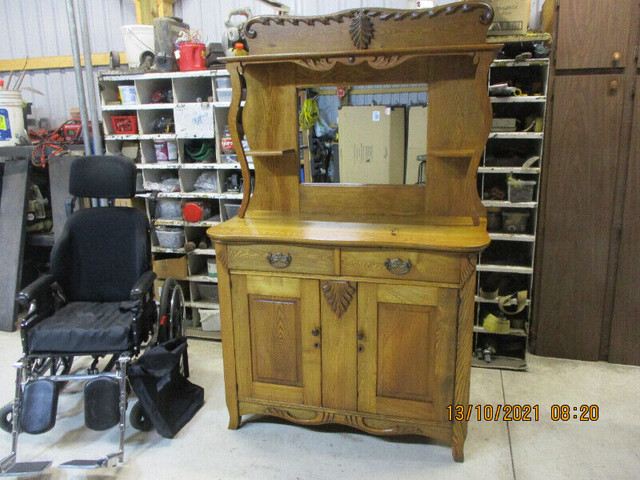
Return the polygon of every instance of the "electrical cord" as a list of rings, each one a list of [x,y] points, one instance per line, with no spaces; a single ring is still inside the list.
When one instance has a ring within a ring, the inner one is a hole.
[[[81,133],[81,122],[78,120],[69,120],[56,129],[48,132],[44,131],[40,131],[36,132],[32,130],[29,131],[29,135],[32,145],[36,147],[32,155],[31,160],[34,166],[44,168],[51,158],[55,157],[67,152],[69,146],[76,143],[80,137]],[[64,131],[64,125],[79,125],[80,127],[67,139]]]

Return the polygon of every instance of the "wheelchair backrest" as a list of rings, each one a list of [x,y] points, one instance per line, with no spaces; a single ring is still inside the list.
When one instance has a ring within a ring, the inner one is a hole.
[[[61,236],[51,251],[51,272],[63,289],[68,301],[123,301],[129,299],[131,287],[142,274],[151,268],[151,251],[148,221],[144,212],[128,207],[100,207],[82,209],[74,213],[68,218]],[[123,157],[96,156],[92,157],[79,157],[71,166],[69,191],[74,196],[100,198],[129,198],[135,196],[135,166],[132,161]]]

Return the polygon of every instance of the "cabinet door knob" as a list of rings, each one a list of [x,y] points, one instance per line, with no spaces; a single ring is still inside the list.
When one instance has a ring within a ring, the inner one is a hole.
[[[407,273],[411,270],[412,264],[409,258],[406,262],[397,257],[393,259],[387,258],[385,262],[385,266],[389,272],[398,275],[402,275]]]
[[[365,336],[363,332],[358,332],[357,337],[357,339],[361,341],[364,340]]]
[[[291,264],[292,258],[290,254],[285,254],[277,252],[278,253],[268,253],[267,258],[269,264],[275,268],[280,268],[278,269],[287,268]]]
[[[621,60],[622,56],[620,52],[614,52],[612,56],[613,62],[618,62]]]
[[[316,328],[314,328],[311,332],[312,335],[317,337],[318,335],[319,337],[320,331],[320,330]]]
[[[616,91],[619,87],[619,81],[617,80],[611,80],[609,86],[611,91]]]

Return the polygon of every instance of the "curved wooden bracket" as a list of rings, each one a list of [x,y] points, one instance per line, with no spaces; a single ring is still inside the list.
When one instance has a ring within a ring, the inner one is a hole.
[[[230,74],[232,90],[232,97],[229,111],[228,122],[229,130],[237,157],[241,167],[241,172],[244,189],[242,202],[238,214],[238,218],[243,218],[248,207],[251,193],[251,181],[250,172],[244,149],[242,143],[242,136],[240,131],[242,108],[241,109],[242,95],[244,87],[244,78],[242,75],[242,64],[230,64],[226,67]]]

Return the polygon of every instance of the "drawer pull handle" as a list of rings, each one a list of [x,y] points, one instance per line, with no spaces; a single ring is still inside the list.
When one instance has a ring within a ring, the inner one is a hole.
[[[389,272],[398,275],[402,275],[407,273],[411,270],[412,264],[409,258],[406,262],[398,258],[391,259],[387,258],[385,262],[385,266]]]
[[[283,269],[289,267],[291,263],[292,258],[290,254],[276,253],[268,253],[267,258],[269,264],[275,268]]]

